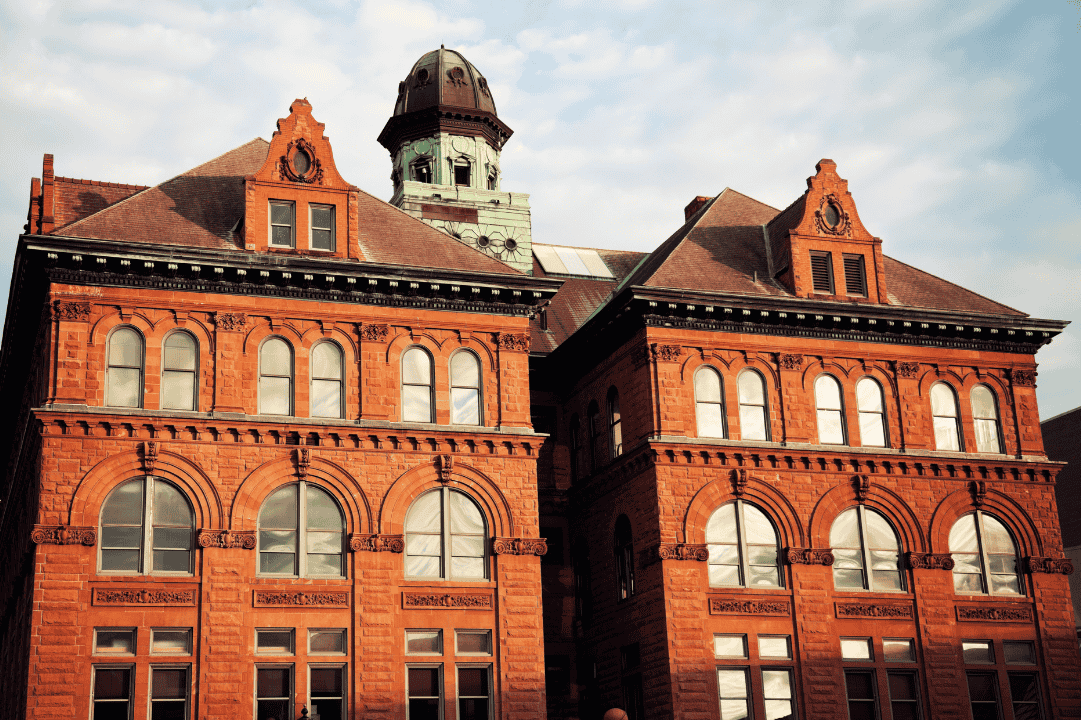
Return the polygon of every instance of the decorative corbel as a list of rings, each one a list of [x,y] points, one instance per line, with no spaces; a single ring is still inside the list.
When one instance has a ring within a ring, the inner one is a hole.
[[[749,475],[745,469],[739,468],[731,471],[730,475],[733,488],[733,494],[740,498],[744,494],[749,479]]]
[[[982,480],[975,480],[970,483],[970,488],[973,498],[973,503],[977,508],[982,506],[987,494],[986,482]]]
[[[871,486],[871,481],[869,476],[860,474],[853,477],[853,482],[857,499],[860,503],[864,502],[869,494]]]
[[[307,477],[311,463],[311,449],[304,447],[296,449],[295,454],[298,476],[302,481]]]
[[[451,480],[451,475],[453,468],[453,456],[449,454],[436,455],[435,461],[440,481],[443,485],[447,485]]]
[[[144,472],[148,475],[153,474],[155,469],[158,455],[159,445],[156,441],[147,441],[143,443],[143,458]]]

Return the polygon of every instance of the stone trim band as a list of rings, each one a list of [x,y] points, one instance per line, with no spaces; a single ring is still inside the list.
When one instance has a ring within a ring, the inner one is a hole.
[[[414,608],[442,608],[465,609],[488,610],[493,608],[493,596],[489,594],[459,593],[417,593],[403,592],[402,596],[403,608],[407,609]]]

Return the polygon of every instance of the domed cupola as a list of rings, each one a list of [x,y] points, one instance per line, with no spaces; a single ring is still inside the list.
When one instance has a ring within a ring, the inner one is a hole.
[[[500,191],[500,151],[513,131],[497,117],[493,95],[484,75],[458,52],[442,48],[422,55],[399,86],[394,111],[377,139],[392,154],[394,194],[390,203],[479,250],[527,272],[532,270],[530,217],[527,194]]]

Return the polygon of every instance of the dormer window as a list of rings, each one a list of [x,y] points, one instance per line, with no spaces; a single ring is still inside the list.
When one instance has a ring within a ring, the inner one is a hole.
[[[311,217],[311,248],[316,250],[335,251],[335,220],[334,206],[328,205],[310,205]]]
[[[453,168],[454,174],[454,182],[456,186],[470,186],[470,165],[466,162],[464,163],[456,163]]]
[[[294,206],[293,202],[277,201],[270,201],[270,245],[274,247],[284,247],[289,248],[294,247],[295,227],[295,219]]]
[[[811,252],[810,258],[813,290],[815,293],[834,294],[834,289],[832,267],[832,257],[830,252]]]

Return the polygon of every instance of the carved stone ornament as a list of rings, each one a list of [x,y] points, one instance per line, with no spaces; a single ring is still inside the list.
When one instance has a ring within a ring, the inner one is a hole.
[[[57,320],[85,322],[89,320],[92,305],[88,302],[55,300],[54,303],[54,315]]]
[[[462,87],[466,84],[465,79],[465,73],[462,67],[456,66],[447,70],[447,83],[457,87]]]
[[[85,527],[35,525],[31,533],[31,541],[35,544],[75,545],[94,546],[97,541],[97,532],[95,528]]]
[[[841,236],[849,234],[851,227],[851,219],[837,196],[831,193],[823,197],[814,217],[816,229],[823,234]]]
[[[1004,607],[989,606],[957,606],[956,610],[958,621],[981,622],[1031,623],[1033,619],[1031,608],[1022,606]]]
[[[492,550],[493,554],[502,555],[522,555],[543,556],[547,553],[548,547],[544,538],[512,538],[498,537],[493,539]]]
[[[785,554],[785,558],[789,564],[832,566],[835,562],[835,558],[831,550],[827,549],[795,548],[791,547],[786,549]]]
[[[349,538],[349,549],[354,552],[366,551],[371,552],[385,552],[400,553],[404,552],[405,546],[404,535],[353,534],[351,534]]]
[[[255,590],[253,594],[253,607],[279,607],[302,606],[331,607],[348,607],[349,601],[349,592],[293,592],[265,591]]]
[[[144,471],[148,474],[153,474],[155,470],[159,447],[159,443],[152,441],[143,442],[143,458]]]
[[[743,495],[749,480],[749,475],[745,469],[733,469],[730,474],[731,481],[733,486],[733,494],[739,497]]]
[[[482,76],[477,78],[477,84],[482,94],[490,98],[491,93],[487,82],[485,78]]]
[[[788,601],[747,601],[718,598],[709,598],[709,611],[711,615],[724,614],[790,616],[791,606]]]
[[[781,368],[785,370],[799,370],[803,367],[804,358],[802,355],[794,354],[780,354],[779,359]]]
[[[307,476],[311,465],[312,455],[310,448],[306,448],[302,447],[295,450],[295,458],[297,469],[297,474],[300,479],[304,480]]]
[[[364,340],[380,342],[385,342],[389,333],[389,326],[384,324],[364,324],[361,329],[361,335]]]
[[[898,362],[896,366],[896,373],[899,378],[910,379],[915,379],[919,373],[919,364],[914,362]]]
[[[835,603],[836,618],[874,618],[897,619],[910,619],[914,617],[913,607],[909,604],[848,603]]]
[[[453,468],[453,456],[448,454],[445,454],[436,456],[435,461],[440,481],[443,485],[447,485],[451,480],[451,476]]]
[[[950,554],[925,554],[910,552],[906,553],[906,565],[911,569],[924,569],[952,571],[955,565],[955,562]]]
[[[973,504],[977,507],[982,506],[987,494],[987,486],[985,481],[979,480],[975,480],[968,485],[973,497]]]
[[[216,313],[214,316],[214,321],[217,328],[224,331],[241,331],[246,327],[248,320],[248,316],[244,313]]]
[[[864,502],[870,493],[871,483],[869,476],[860,474],[853,477],[853,483],[856,497],[859,502]]]
[[[1029,573],[1052,574],[1070,575],[1075,570],[1072,561],[1066,558],[1054,558],[1030,556],[1025,559],[1025,567]]]
[[[279,159],[279,178],[284,181],[298,182],[308,184],[322,184],[324,176],[321,162],[316,156],[314,147],[304,138],[298,138],[287,145],[285,153]],[[293,159],[300,153],[304,153],[307,157],[307,168],[297,167]]]
[[[655,343],[651,345],[651,350],[653,357],[659,361],[676,362],[680,359],[682,352],[682,348],[678,345],[659,344]]]
[[[530,348],[530,336],[526,334],[499,333],[497,336],[497,341],[500,348],[506,350],[528,352]]]
[[[489,594],[443,593],[418,593],[402,592],[403,608],[444,608],[490,610],[493,606],[493,597]]]
[[[1013,385],[1019,387],[1035,387],[1037,373],[1032,370],[1020,370],[1016,369],[1011,371],[1010,378]]]
[[[197,536],[197,542],[200,547],[205,548],[212,547],[229,549],[234,548],[241,548],[247,550],[252,550],[256,548],[257,544],[255,531],[246,531],[234,532],[226,530],[200,530]]]
[[[196,591],[191,589],[183,590],[156,590],[106,589],[96,588],[93,592],[92,601],[94,605],[154,605],[177,606],[195,606]]]
[[[704,544],[666,543],[660,543],[655,549],[655,555],[657,560],[667,560],[690,561],[706,562],[709,558],[709,553],[708,546]]]

